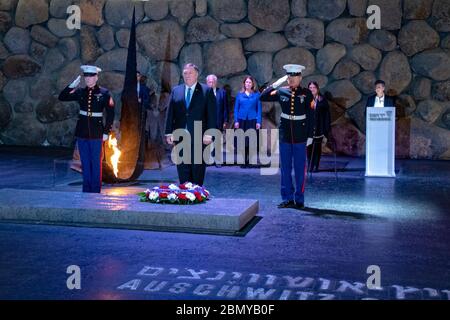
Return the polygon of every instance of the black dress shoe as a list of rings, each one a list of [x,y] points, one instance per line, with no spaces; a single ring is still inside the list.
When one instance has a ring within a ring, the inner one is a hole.
[[[300,210],[306,209],[305,208],[304,203],[295,203],[295,209]]]
[[[244,169],[248,168],[248,166],[244,164],[245,165],[241,165],[240,168]]]
[[[290,200],[292,201],[285,201],[279,204],[278,207],[279,208],[281,209],[286,208],[294,208],[295,206],[295,205],[294,201]]]

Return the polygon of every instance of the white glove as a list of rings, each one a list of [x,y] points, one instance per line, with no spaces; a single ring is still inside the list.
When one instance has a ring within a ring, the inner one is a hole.
[[[69,88],[73,88],[72,89],[77,87],[80,83],[81,79],[81,76],[78,76],[69,86]]]
[[[175,144],[174,143],[173,135],[171,134],[169,134],[165,136],[166,138],[166,140],[167,144],[171,145]]]
[[[212,143],[212,136],[206,135],[204,135],[203,140],[203,144],[208,145]]]
[[[109,135],[105,134],[103,134],[103,141],[107,141],[109,139]]]
[[[287,75],[283,77],[276,81],[272,86],[275,90],[277,88],[282,84],[287,81],[288,77]]]
[[[308,146],[312,144],[313,142],[313,138],[307,138],[307,142],[306,145]]]

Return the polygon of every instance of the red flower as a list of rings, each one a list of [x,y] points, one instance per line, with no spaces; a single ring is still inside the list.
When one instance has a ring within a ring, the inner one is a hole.
[[[159,195],[160,198],[162,199],[166,199],[168,197],[168,193],[164,192],[161,192]]]
[[[178,187],[183,190],[187,190],[187,186],[186,188],[185,184],[182,184]]]
[[[187,198],[185,194],[184,193],[180,193],[178,196],[179,199],[182,200],[187,200]]]
[[[169,187],[165,185],[162,185],[158,188],[163,189],[169,189]]]
[[[194,192],[194,194],[196,198],[198,201],[202,201],[203,199],[200,193],[201,192],[196,192],[198,191]]]

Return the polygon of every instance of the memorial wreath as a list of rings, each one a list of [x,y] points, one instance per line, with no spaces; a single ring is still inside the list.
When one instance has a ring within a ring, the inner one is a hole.
[[[186,205],[203,203],[209,200],[210,194],[204,187],[193,184],[193,183],[188,182],[180,185],[173,184],[157,186],[152,189],[148,189],[144,192],[138,193],[141,202],[147,202],[165,204],[163,203],[171,204],[175,204]]]

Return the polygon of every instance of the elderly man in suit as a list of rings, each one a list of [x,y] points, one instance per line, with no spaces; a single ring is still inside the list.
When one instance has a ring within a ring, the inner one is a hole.
[[[175,144],[173,132],[178,129],[185,129],[191,136],[191,154],[191,162],[178,164],[177,169],[180,183],[191,182],[199,185],[203,185],[206,170],[206,166],[203,158],[200,163],[194,163],[194,158],[193,154],[195,141],[203,141],[203,146],[208,145],[212,143],[212,136],[204,134],[207,129],[215,129],[217,124],[216,101],[213,90],[204,84],[198,83],[199,69],[195,64],[189,63],[183,66],[183,76],[184,84],[176,86],[172,90],[167,114],[166,127],[166,142],[171,145]],[[194,124],[199,122],[202,126],[202,137],[197,137],[194,133]]]
[[[211,74],[206,77],[206,85],[212,89],[216,98],[216,112],[217,110],[216,128],[219,130],[225,130],[228,124],[229,120],[229,111],[227,94],[225,90],[221,88],[217,88],[217,83],[218,79],[216,75]],[[219,168],[221,167],[221,165],[216,158],[215,162],[215,166]],[[214,151],[214,158],[215,156],[215,149]]]

